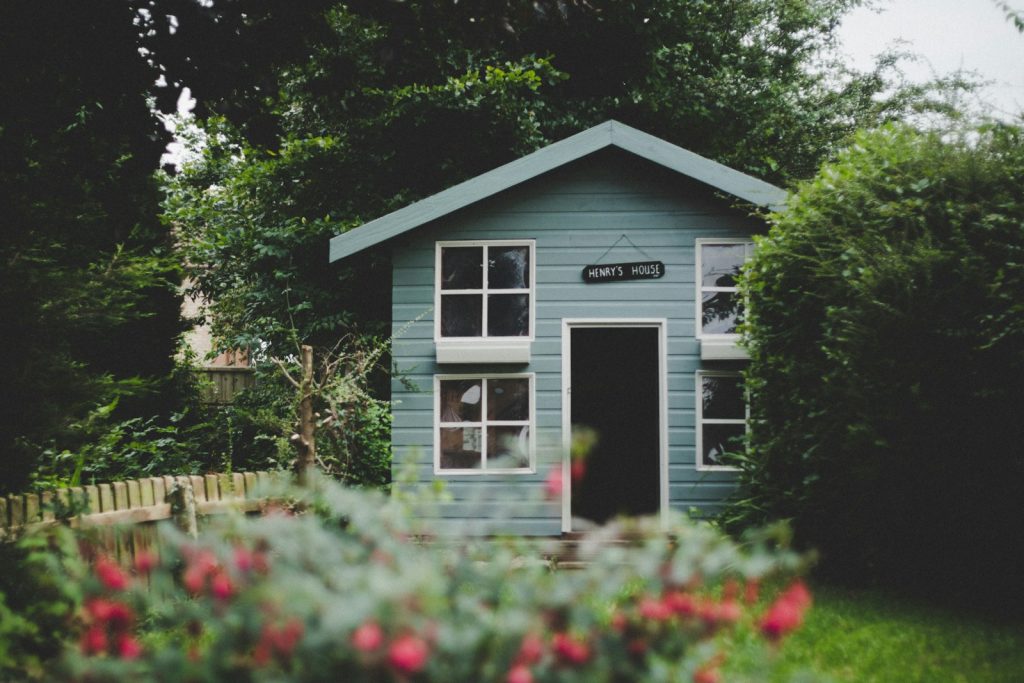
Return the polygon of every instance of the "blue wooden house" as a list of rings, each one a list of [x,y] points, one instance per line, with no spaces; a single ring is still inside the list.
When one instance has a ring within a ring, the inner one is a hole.
[[[734,490],[736,474],[721,458],[745,433],[747,410],[739,376],[746,354],[737,346],[736,323],[741,310],[734,277],[752,249],[751,237],[767,228],[751,207],[777,209],[785,200],[785,191],[620,123],[608,121],[331,239],[332,262],[385,242],[391,248],[393,273],[393,362],[406,381],[393,383],[394,473],[413,469],[417,483],[445,481],[452,498],[436,510],[435,528],[465,529],[467,519],[482,531],[553,536],[620,513],[655,514],[671,508],[714,513]],[[597,438],[581,478],[571,477],[568,447],[573,430],[588,427]],[[561,469],[561,496],[543,496],[553,469]]]

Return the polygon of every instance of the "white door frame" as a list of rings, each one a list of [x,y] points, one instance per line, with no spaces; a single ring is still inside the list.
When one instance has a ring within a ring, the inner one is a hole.
[[[562,533],[571,532],[571,467],[570,458],[571,434],[571,329],[578,328],[653,328],[658,329],[659,417],[659,484],[660,514],[663,524],[667,521],[669,493],[668,481],[667,358],[667,318],[564,318],[562,322],[562,521]]]

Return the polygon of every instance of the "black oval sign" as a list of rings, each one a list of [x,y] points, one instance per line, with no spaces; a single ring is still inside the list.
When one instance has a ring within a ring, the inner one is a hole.
[[[657,261],[649,262],[640,262],[594,265],[588,265],[583,268],[582,275],[584,282],[588,284],[623,281],[653,279],[664,277],[665,269],[663,262]]]

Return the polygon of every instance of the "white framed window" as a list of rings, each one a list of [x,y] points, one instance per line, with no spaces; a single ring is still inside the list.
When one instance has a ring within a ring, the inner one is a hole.
[[[741,373],[737,371],[717,371],[701,370],[696,375],[696,465],[698,470],[715,470],[736,471],[735,467],[724,464],[724,454],[744,451],[749,417],[749,404]]]
[[[460,375],[436,375],[434,382],[434,469],[437,474],[530,473],[535,471],[535,451],[533,438],[535,421],[534,394],[534,374]]]
[[[743,304],[737,286],[737,277],[743,265],[753,254],[753,242],[749,239],[722,238],[718,239],[696,239],[697,309],[696,321],[698,338],[713,341],[734,342],[738,337],[737,329],[743,314]]]
[[[443,241],[436,244],[435,341],[531,341],[534,333],[535,287],[534,267],[535,242],[531,240],[478,240],[474,241]]]

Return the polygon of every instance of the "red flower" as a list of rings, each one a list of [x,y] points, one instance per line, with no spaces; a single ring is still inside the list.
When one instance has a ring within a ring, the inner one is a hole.
[[[135,555],[134,564],[136,571],[144,575],[149,573],[158,563],[155,553],[147,549],[143,549],[138,551]]]
[[[549,473],[545,485],[545,492],[548,498],[553,499],[557,499],[562,495],[563,487],[563,479],[562,468],[556,465]]]
[[[401,673],[408,674],[417,673],[425,667],[429,652],[428,643],[414,635],[406,635],[398,638],[391,644],[388,654],[388,660],[392,667]]]
[[[657,622],[665,621],[672,617],[673,611],[667,602],[649,597],[644,597],[639,604],[639,612],[642,617],[649,620]]]
[[[685,616],[692,616],[696,610],[696,604],[694,598],[690,594],[679,591],[674,591],[664,596],[663,601],[666,606],[673,612],[678,615]]]
[[[527,634],[523,639],[517,658],[517,662],[527,665],[536,664],[542,658],[544,651],[544,644],[541,638],[534,634]]]
[[[243,573],[247,573],[254,568],[254,562],[253,553],[248,549],[240,545],[234,548],[234,562],[237,569]]]
[[[747,605],[751,605],[757,602],[759,594],[760,585],[758,579],[747,580],[744,593],[744,601]]]
[[[214,597],[221,601],[226,601],[235,593],[235,586],[228,575],[222,571],[218,571],[213,576],[211,580],[211,591]]]
[[[87,629],[80,640],[80,646],[83,653],[89,655],[99,654],[106,650],[108,643],[105,628],[99,624],[94,624]]]
[[[733,624],[739,621],[742,615],[742,610],[738,602],[732,598],[728,598],[718,605],[717,611],[718,620],[728,624]]]
[[[805,584],[798,580],[783,592],[769,608],[761,619],[760,626],[763,635],[770,640],[777,641],[790,632],[802,625],[805,610],[810,607],[812,600],[810,593]]]
[[[182,578],[183,584],[188,591],[194,595],[201,593],[205,585],[206,579],[206,572],[204,568],[197,564],[192,564],[186,568]]]
[[[614,631],[622,633],[621,632],[625,630],[628,624],[628,618],[620,611],[617,610],[611,617],[610,625]]]
[[[135,638],[127,634],[123,634],[118,641],[118,654],[122,659],[131,660],[138,658],[142,653],[142,648]]]
[[[577,458],[572,461],[570,470],[571,474],[571,478],[573,482],[578,482],[585,476],[586,470],[586,464],[584,459],[580,458]]]
[[[574,666],[582,665],[590,658],[590,651],[586,642],[574,638],[570,635],[566,633],[556,633],[553,638],[552,643],[553,650],[560,662]]]
[[[638,637],[629,641],[627,645],[627,650],[631,655],[638,656],[645,654],[648,648],[648,643],[644,638]]]
[[[362,624],[353,632],[351,640],[353,647],[361,652],[370,653],[379,649],[383,643],[384,639],[383,633],[380,627],[376,622],[370,621]]]
[[[96,575],[104,586],[113,591],[117,591],[124,590],[128,585],[128,577],[117,564],[107,558],[101,557],[96,560],[95,569]]]
[[[714,668],[699,668],[694,674],[693,679],[693,683],[720,683],[721,679],[721,676],[718,670]]]
[[[506,683],[533,683],[534,679],[530,670],[525,664],[518,664],[509,671],[506,678]]]

